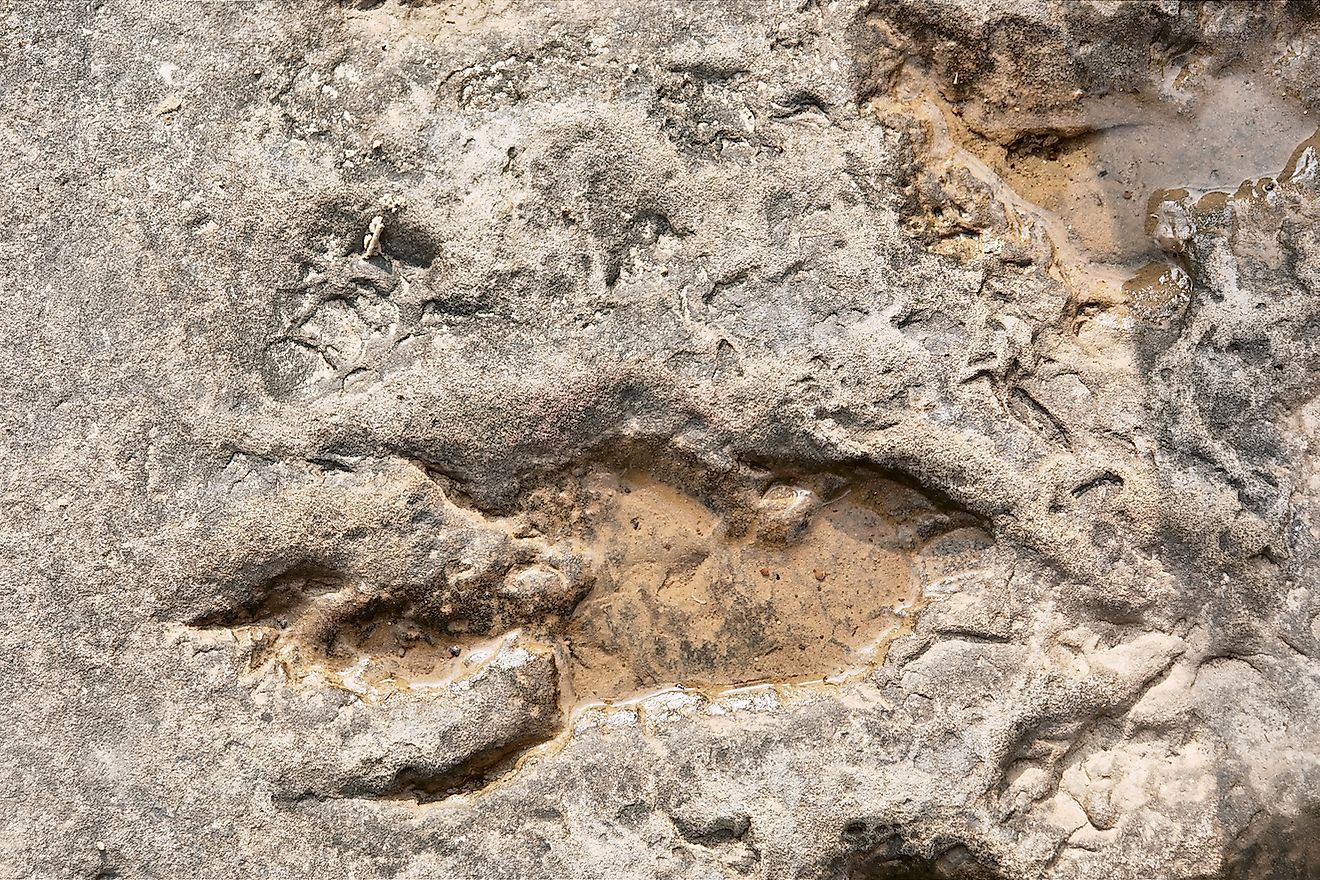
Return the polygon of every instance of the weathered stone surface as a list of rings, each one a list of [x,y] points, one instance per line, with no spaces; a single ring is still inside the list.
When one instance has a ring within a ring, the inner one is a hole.
[[[0,299],[5,307],[0,665],[6,731],[0,746],[0,875],[44,877],[607,877],[1310,878],[1320,873],[1320,596],[1317,370],[1320,366],[1320,55],[1313,3],[852,1],[703,4],[396,0],[314,3],[57,0],[0,7],[9,31],[0,72]]]

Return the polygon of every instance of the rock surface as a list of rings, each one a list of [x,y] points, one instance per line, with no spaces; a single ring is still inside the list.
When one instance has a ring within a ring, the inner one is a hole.
[[[1314,4],[924,0],[666,2],[56,0],[0,6],[8,31],[0,72],[3,442],[0,873],[6,877],[901,878],[1309,878],[1320,875],[1320,474],[1313,447],[1320,434],[1320,24]]]

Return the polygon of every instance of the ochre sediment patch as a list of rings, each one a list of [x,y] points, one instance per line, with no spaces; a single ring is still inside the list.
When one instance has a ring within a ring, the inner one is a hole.
[[[1206,77],[1189,68],[1168,80],[1162,93],[1088,96],[1064,113],[1020,118],[1016,127],[980,116],[976,104],[946,99],[947,88],[914,62],[900,72],[892,94],[871,100],[873,112],[913,118],[922,130],[916,191],[937,251],[967,258],[994,252],[1009,262],[1036,263],[1093,297],[1106,287],[1111,295],[1133,286],[1147,292],[1147,275],[1175,271],[1188,230],[1170,228],[1161,206],[1165,201],[1242,191],[1258,180],[1292,177],[1300,154],[1316,137],[1316,119],[1265,73],[1224,71],[1219,77]],[[1144,320],[1151,310],[1149,297],[1133,302],[1133,310]],[[1022,96],[1002,95],[1000,103],[1007,109]]]
[[[514,516],[484,520],[486,528],[522,544],[498,567],[477,575],[458,567],[432,583],[367,585],[342,572],[304,566],[285,571],[259,588],[257,601],[203,618],[195,625],[227,628],[244,647],[253,672],[276,663],[290,681],[341,687],[378,700],[394,690],[441,687],[474,673],[509,645],[559,657],[566,708],[575,701],[616,700],[672,684],[713,689],[754,683],[811,680],[857,671],[881,661],[891,637],[911,626],[927,592],[946,591],[959,575],[973,569],[991,540],[972,515],[934,502],[903,483],[861,471],[786,474],[778,479],[759,478],[699,494],[678,486],[692,479],[658,480],[646,470],[588,466],[530,493]]]
[[[882,660],[887,637],[910,621],[909,612],[920,602],[922,581],[933,572],[917,562],[923,519],[933,512],[928,505],[913,507],[914,492],[891,483],[852,484],[820,477],[773,485],[760,499],[720,515],[690,495],[638,473],[592,475],[586,482],[586,524],[598,567],[596,589],[578,607],[565,632],[577,699],[607,699],[670,684],[730,685],[836,674]]]

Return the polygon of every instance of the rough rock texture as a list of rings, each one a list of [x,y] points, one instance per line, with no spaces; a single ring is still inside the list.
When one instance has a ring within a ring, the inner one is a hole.
[[[1320,107],[1320,26],[1313,3],[1035,2],[1020,0],[795,0],[756,2],[10,0],[0,70],[2,444],[0,875],[17,877],[890,878],[1307,878],[1320,876],[1320,477],[1312,443],[1320,429],[1320,140],[1297,137]],[[1223,187],[1218,158],[1257,169]],[[1245,135],[1234,114],[1264,108]]]

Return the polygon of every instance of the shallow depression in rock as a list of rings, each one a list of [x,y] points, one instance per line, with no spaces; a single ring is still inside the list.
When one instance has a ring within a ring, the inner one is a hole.
[[[1158,93],[1100,95],[1081,99],[1076,106],[1044,116],[993,116],[975,102],[946,102],[941,89],[923,70],[905,70],[896,87],[895,98],[927,126],[933,160],[967,168],[1016,213],[1035,218],[1048,232],[1056,263],[1066,272],[1121,287],[1140,268],[1165,257],[1152,231],[1152,212],[1165,192],[1179,188],[1199,192],[1234,190],[1245,181],[1278,175],[1301,144],[1316,134],[1318,122],[1264,70],[1234,71],[1212,78],[1183,67]]]
[[[958,591],[960,580],[978,573],[993,542],[974,516],[897,480],[852,467],[835,472],[773,472],[749,468],[732,477],[652,463],[632,470],[591,463],[533,489],[507,517],[482,519],[470,508],[450,507],[417,537],[435,574],[410,580],[363,581],[352,569],[299,564],[253,582],[240,601],[196,618],[195,627],[228,630],[246,654],[248,672],[278,668],[286,680],[343,688],[378,701],[399,690],[442,688],[480,671],[504,649],[557,657],[563,709],[575,702],[625,699],[672,684],[714,689],[761,682],[809,681],[858,671],[882,661],[890,639],[911,625],[928,595]],[[441,552],[460,533],[472,548],[451,557]],[[416,481],[421,473],[412,466],[403,471]]]
[[[1078,245],[1102,263],[1123,263],[1158,254],[1147,231],[1146,203],[1153,194],[1165,188],[1186,187],[1201,190],[1235,189],[1243,180],[1277,174],[1297,145],[1316,131],[1317,122],[1294,102],[1277,92],[1264,76],[1231,75],[1205,83],[1186,106],[1155,99],[1133,100],[1124,113],[1099,125],[1096,131],[1069,139],[1029,136],[1008,147],[999,163],[1006,182],[1025,198],[1059,216]]]
[[[638,473],[592,475],[583,485],[591,501],[585,508],[586,524],[599,566],[596,589],[577,608],[565,636],[575,695],[580,700],[617,698],[673,683],[722,686],[833,675],[881,660],[888,637],[905,625],[921,599],[923,586],[971,565],[988,540],[978,529],[925,544],[936,521],[946,519],[903,487],[881,482],[855,486],[823,480],[773,485],[760,499],[740,509],[736,504],[719,514],[689,494]]]

